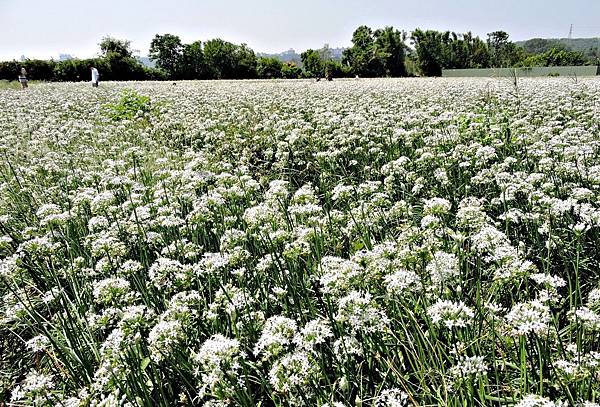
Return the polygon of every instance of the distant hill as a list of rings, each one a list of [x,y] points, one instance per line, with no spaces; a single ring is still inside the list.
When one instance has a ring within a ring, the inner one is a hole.
[[[600,37],[593,38],[575,38],[571,39],[565,38],[549,38],[545,39],[541,38],[535,38],[524,41],[519,41],[515,43],[531,53],[542,53],[547,51],[552,48],[563,48],[568,50],[579,51],[591,57],[600,55]]]
[[[155,63],[149,57],[143,56],[137,56],[136,59],[142,64],[147,67],[154,68],[156,67]]]
[[[270,58],[270,57],[278,59],[283,62],[290,62],[294,63],[299,66],[301,66],[301,55],[293,49],[289,49],[280,53],[257,53],[257,56],[261,57]],[[323,53],[327,53],[333,60],[341,61],[343,52],[346,48],[341,47],[337,48],[329,48],[327,45],[322,48],[319,51]]]
[[[271,58],[275,58],[283,62],[292,62],[296,64],[300,64],[301,59],[300,54],[296,53],[295,49],[289,49],[289,50],[279,53],[272,54],[268,53],[262,53],[258,52],[257,55],[258,57]]]
[[[330,48],[332,59],[341,61],[343,56],[343,51],[347,50],[345,49],[347,48],[341,47],[337,48]]]

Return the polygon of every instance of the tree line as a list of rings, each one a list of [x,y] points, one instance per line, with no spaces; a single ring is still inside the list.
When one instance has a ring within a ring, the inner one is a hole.
[[[489,33],[485,41],[469,32],[461,34],[454,32],[416,29],[409,34],[392,27],[373,30],[367,26],[359,26],[352,35],[352,46],[344,50],[341,58],[333,58],[328,46],[318,49],[308,49],[301,54],[301,63],[283,62],[274,57],[261,57],[245,44],[235,44],[218,38],[202,42],[183,43],[179,36],[171,34],[157,34],[151,42],[149,56],[156,63],[156,68],[146,67],[135,58],[129,41],[106,37],[100,43],[100,56],[92,59],[75,59],[60,61],[35,60],[0,62],[0,79],[15,80],[20,67],[25,67],[32,79],[55,81],[74,81],[89,80],[89,66],[94,65],[101,73],[101,80],[168,80],[205,79],[250,79],[342,77],[373,77],[440,76],[443,69],[583,65],[599,63],[597,55],[573,50],[562,44],[555,43],[550,47],[537,47],[521,46],[511,41],[508,34],[502,30]]]
[[[417,65],[419,71],[426,76],[440,76],[443,69],[499,68],[546,66],[571,66],[590,65],[598,63],[598,56],[572,50],[565,46],[557,44],[537,52],[518,45],[509,39],[509,34],[503,31],[496,31],[488,34],[486,42],[470,33],[460,34],[448,31],[444,32],[416,29],[412,34],[412,39],[414,46],[414,54],[411,56]]]
[[[0,62],[0,79],[15,80],[21,66],[27,70],[29,79],[48,81],[90,81],[90,67],[94,66],[101,72],[101,80],[155,80],[166,79],[165,75],[157,69],[149,68],[140,63],[134,56],[130,41],[117,39],[105,36],[100,43],[100,56],[96,58],[82,59],[71,59],[62,61],[31,59],[23,61],[14,61]]]

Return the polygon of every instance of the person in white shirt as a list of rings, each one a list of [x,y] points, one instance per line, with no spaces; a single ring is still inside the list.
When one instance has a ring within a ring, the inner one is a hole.
[[[92,85],[94,87],[98,87],[99,77],[99,73],[97,69],[95,67],[91,66],[90,69],[91,69]]]
[[[27,88],[28,86],[27,72],[25,68],[23,67],[21,67],[20,72],[18,78],[23,90]]]

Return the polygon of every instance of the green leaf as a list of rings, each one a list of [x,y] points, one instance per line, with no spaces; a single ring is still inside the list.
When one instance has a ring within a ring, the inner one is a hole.
[[[150,358],[148,357],[147,357],[143,359],[140,364],[140,368],[143,372],[146,369],[150,362]]]
[[[352,243],[352,248],[354,252],[356,252],[364,248],[364,243],[360,241],[356,241]]]

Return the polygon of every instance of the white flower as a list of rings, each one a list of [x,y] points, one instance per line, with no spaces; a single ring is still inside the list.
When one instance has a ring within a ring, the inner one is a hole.
[[[451,208],[451,204],[447,199],[437,197],[425,200],[424,204],[423,213],[427,215],[442,215],[447,214]]]
[[[506,320],[514,335],[526,335],[532,333],[539,334],[543,334],[548,331],[551,320],[551,314],[548,306],[539,301],[529,301],[531,302],[519,303],[513,306],[511,310],[506,316]]]
[[[439,217],[432,215],[426,215],[421,219],[421,223],[420,224],[421,228],[425,229],[438,227],[440,224],[441,220]]]
[[[27,347],[34,352],[38,352],[47,350],[51,345],[51,343],[48,337],[43,335],[39,335],[31,339],[26,342]]]
[[[220,368],[222,366],[228,365],[232,364],[232,360],[240,354],[240,345],[238,340],[227,338],[219,334],[218,334],[205,341],[198,352],[194,356],[195,361],[199,363],[204,368],[208,370]]]
[[[474,312],[461,301],[455,302],[447,300],[439,300],[434,304],[427,308],[427,314],[434,324],[440,323],[450,329],[456,327],[465,327],[470,324],[471,324],[474,317]]]
[[[288,318],[281,316],[274,316],[267,320],[263,329],[261,336],[255,346],[254,351],[256,355],[263,355],[267,358],[276,356],[283,352],[291,343],[297,332],[297,327],[296,322]]]
[[[127,260],[119,267],[118,274],[124,277],[133,275],[141,271],[143,268],[142,264],[140,262],[133,260]]]
[[[289,194],[288,186],[290,182],[283,180],[274,180],[269,183],[269,188],[267,192],[266,190],[265,196],[265,200],[272,201],[285,201]]]
[[[497,248],[508,244],[508,239],[505,234],[494,227],[489,225],[486,225],[476,234],[472,236],[471,240],[475,249],[481,252],[487,252],[492,251]]]
[[[514,407],[558,407],[565,406],[567,405],[559,402],[554,402],[547,398],[537,395],[527,395],[520,401]]]
[[[481,356],[474,356],[470,357],[466,356],[461,358],[458,363],[450,368],[449,373],[453,376],[457,378],[478,377],[483,375],[488,371],[488,366],[485,362],[485,358]]]
[[[430,276],[432,283],[437,287],[447,282],[451,281],[459,275],[459,263],[456,255],[439,251],[434,253],[432,260],[427,266],[426,269]]]
[[[148,341],[152,360],[159,362],[169,357],[184,337],[183,327],[181,322],[177,320],[173,320],[169,321],[162,321],[152,328],[148,336]]]
[[[320,267],[322,274],[320,278],[320,282],[323,288],[324,293],[341,294],[354,287],[360,283],[364,274],[364,270],[357,264],[353,261],[331,256],[326,256],[321,260]]]
[[[337,321],[348,325],[351,332],[354,333],[359,332],[372,333],[385,330],[389,321],[383,310],[372,300],[372,296],[368,293],[364,293],[353,291],[346,296],[339,299],[338,304],[338,311],[334,317]]]
[[[475,154],[475,158],[477,159],[479,165],[483,165],[486,162],[494,159],[497,157],[495,149],[491,146],[482,146],[477,150]]]
[[[240,345],[239,340],[227,338],[219,334],[217,334],[206,340],[197,353],[193,354],[194,361],[198,364],[201,372],[202,386],[200,393],[204,394],[207,389],[214,393],[217,392],[226,392],[233,391],[227,377],[236,376],[240,366],[239,362],[243,354],[240,350]]]
[[[135,294],[131,290],[129,282],[122,278],[107,278],[105,279],[94,283],[93,292],[94,299],[99,303],[104,304],[123,304],[130,303],[135,298]]]
[[[587,303],[588,307],[592,308],[596,308],[600,307],[600,288],[596,288],[592,290],[591,290],[589,294],[588,295],[588,299]]]
[[[572,310],[570,317],[573,322],[578,323],[588,329],[596,331],[600,331],[600,315],[592,310],[586,307],[582,307],[573,311]]]
[[[156,288],[163,289],[185,288],[189,285],[193,276],[193,271],[191,267],[180,263],[179,261],[166,258],[158,258],[150,268],[149,273],[150,280]]]
[[[17,262],[19,260],[19,256],[15,254],[15,255],[1,259],[0,260],[0,278],[3,278],[9,281],[15,278],[17,273],[18,273],[19,269]]]
[[[408,395],[403,391],[399,389],[387,389],[383,391],[376,399],[375,407],[401,407],[408,406]]]
[[[363,356],[363,350],[361,345],[359,341],[353,336],[345,336],[340,338],[335,341],[333,346],[334,352],[337,357],[344,359],[351,359],[355,356]]]
[[[125,256],[127,252],[127,247],[118,237],[114,230],[107,231],[103,231],[95,235],[90,235],[90,241],[91,251],[94,257],[98,258],[106,255],[115,258],[120,258]]]
[[[88,228],[93,232],[98,232],[108,228],[110,224],[107,218],[103,216],[97,216],[90,218],[88,222]]]
[[[311,350],[318,345],[326,342],[329,338],[333,336],[333,333],[329,324],[326,320],[320,319],[316,319],[308,322],[295,337],[293,341],[299,347],[307,351]]]
[[[149,327],[154,321],[154,312],[143,305],[133,305],[124,308],[121,317],[121,319],[118,324],[119,329],[124,332],[125,335],[131,336],[137,334],[143,328]]]
[[[40,402],[46,401],[49,394],[54,388],[55,384],[52,376],[37,372],[31,371],[25,378],[12,392],[11,399],[12,402],[28,399],[33,400],[35,405],[39,403],[37,401],[39,397]]]
[[[566,281],[560,277],[542,273],[536,273],[531,275],[530,274],[530,278],[536,282],[536,283],[541,285],[545,285],[551,288],[556,289],[566,286]]]
[[[293,393],[307,389],[311,385],[311,381],[317,374],[317,364],[310,358],[309,354],[302,352],[296,352],[285,356],[275,362],[269,373],[269,380],[275,391],[281,393]]]
[[[402,269],[398,269],[393,274],[387,275],[384,279],[387,291],[393,294],[400,295],[412,292],[412,293],[420,291],[422,288],[422,283],[418,274],[413,271]]]
[[[110,191],[104,191],[99,193],[92,199],[90,204],[91,206],[92,213],[97,214],[102,214],[102,212],[107,210],[113,203],[115,200],[114,194]]]
[[[219,313],[223,311],[233,318],[243,318],[247,310],[252,308],[256,300],[248,291],[229,284],[216,291],[216,292],[213,302],[209,305],[209,309],[206,315],[210,320],[215,320],[219,317]]]
[[[348,201],[353,197],[355,189],[352,185],[337,184],[333,189],[331,199],[334,201]]]
[[[473,197],[467,197],[460,202],[456,217],[457,223],[461,226],[472,229],[478,229],[487,223],[487,216],[482,206],[482,202],[478,199]]]

